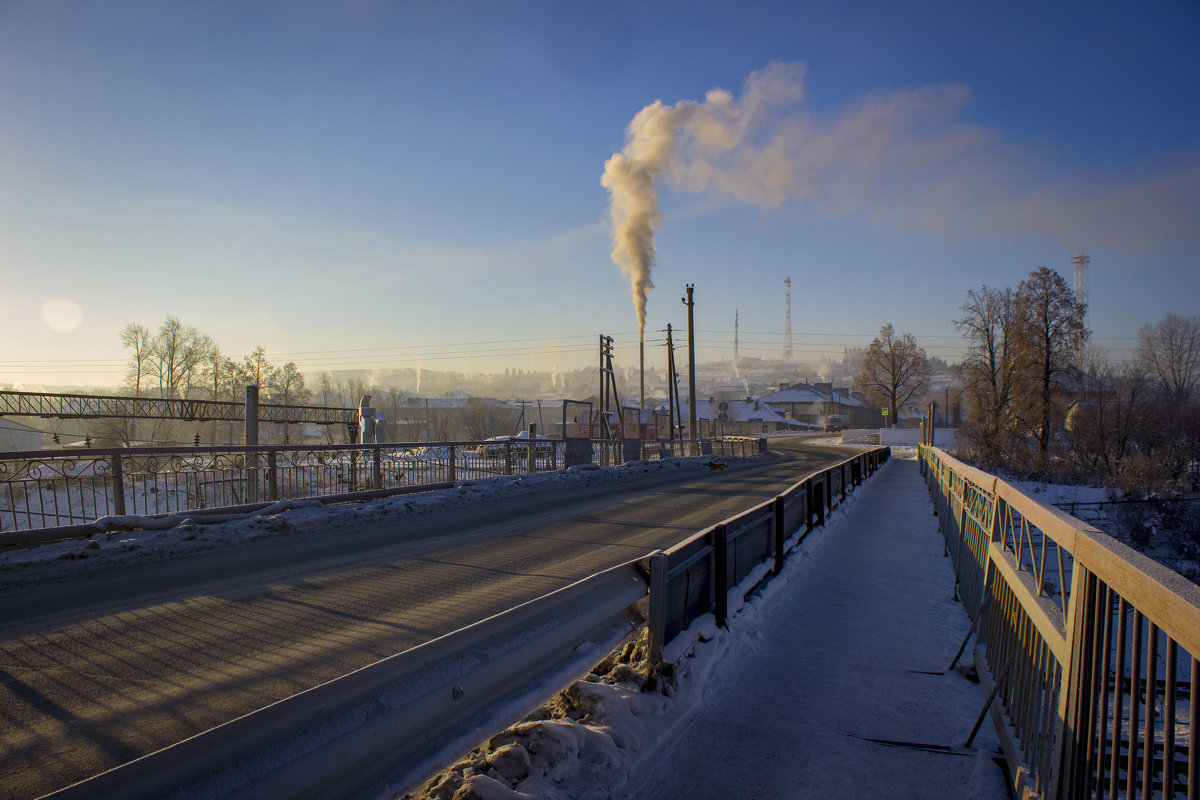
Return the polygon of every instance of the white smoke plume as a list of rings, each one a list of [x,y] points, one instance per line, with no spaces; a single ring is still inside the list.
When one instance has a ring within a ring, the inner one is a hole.
[[[765,71],[752,73],[746,80],[744,96],[739,103],[726,89],[709,90],[703,103],[686,100],[670,106],[657,101],[642,109],[628,125],[624,149],[607,160],[601,183],[610,193],[610,217],[613,241],[612,259],[629,278],[640,332],[644,337],[647,295],[654,286],[651,275],[655,260],[654,231],[662,224],[656,182],[661,176],[689,191],[702,191],[716,186],[749,201],[757,198],[735,186],[730,173],[717,171],[715,159],[745,147],[764,113],[777,105],[795,103],[802,95],[803,65],[772,64]]]
[[[1200,153],[1183,153],[1142,174],[1086,174],[1055,162],[1053,155],[1009,142],[1000,131],[962,118],[972,92],[963,83],[880,90],[840,108],[813,110],[804,106],[804,65],[774,63],[746,77],[740,98],[721,88],[710,89],[703,102],[652,103],[637,113],[627,127],[625,148],[607,160],[601,182],[609,191],[613,260],[629,278],[640,331],[644,331],[647,296],[655,263],[654,234],[663,221],[658,192],[663,186],[689,194],[701,194],[772,208],[789,201],[828,219],[860,213],[880,227],[953,236],[1016,234],[1050,238],[1080,237],[1128,251],[1154,247],[1156,241],[1178,240],[1200,244],[1200,227],[1193,224],[1200,212]]]

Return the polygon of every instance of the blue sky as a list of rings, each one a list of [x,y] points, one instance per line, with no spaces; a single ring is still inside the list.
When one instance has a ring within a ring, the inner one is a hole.
[[[750,202],[723,189],[662,181],[654,288],[647,303],[647,343],[668,323],[684,327],[683,287],[695,283],[701,359],[729,357],[735,307],[740,311],[743,350],[777,355],[783,343],[783,277],[793,278],[792,321],[796,351],[819,353],[867,343],[884,322],[915,334],[931,353],[954,358],[962,349],[951,322],[970,287],[1015,284],[1041,263],[1071,278],[1070,256],[1081,244],[1091,257],[1091,324],[1098,342],[1125,357],[1141,324],[1200,310],[1200,4],[1175,0],[1128,3],[962,2],[856,3],[257,2],[0,0],[0,312],[9,324],[0,345],[0,385],[116,384],[125,361],[117,331],[131,321],[154,327],[170,313],[210,334],[235,358],[259,344],[310,373],[353,365],[444,369],[565,368],[590,362],[598,333],[616,336],[619,357],[632,364],[637,325],[627,283],[609,257],[608,194],[599,181],[606,160],[624,147],[629,120],[649,103],[702,102],[718,86],[740,103],[749,75],[784,64],[803,86],[803,97],[772,109],[755,143],[783,142],[792,169],[776,203]]]

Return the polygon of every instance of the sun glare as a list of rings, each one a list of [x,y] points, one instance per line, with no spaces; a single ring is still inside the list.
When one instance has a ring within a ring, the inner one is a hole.
[[[58,296],[47,301],[41,306],[41,317],[44,323],[52,330],[59,332],[69,332],[75,330],[81,325],[83,318],[83,310],[79,304],[72,299]]]

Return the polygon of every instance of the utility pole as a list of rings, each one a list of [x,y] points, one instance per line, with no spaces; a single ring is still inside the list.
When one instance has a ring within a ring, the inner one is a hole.
[[[694,319],[693,315],[694,301],[693,296],[694,284],[686,284],[686,297],[680,300],[688,308],[688,341],[689,363],[689,436],[694,443],[697,439],[696,401]]]
[[[612,359],[613,337],[601,334],[599,342],[600,348],[600,433],[605,438],[612,438],[613,432],[608,422],[607,413],[612,405],[616,406],[617,424],[617,431],[623,436],[623,416],[616,385],[615,372]]]
[[[668,323],[667,330],[668,364],[668,390],[669,394],[668,401],[668,411],[670,431],[670,437],[673,441],[676,437],[676,421],[680,420],[676,365],[675,365],[672,327]]]

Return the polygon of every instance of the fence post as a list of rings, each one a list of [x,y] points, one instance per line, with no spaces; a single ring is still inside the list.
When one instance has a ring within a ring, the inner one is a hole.
[[[785,523],[785,502],[783,496],[776,496],[773,506],[774,510],[775,563],[775,569],[776,575],[782,571],[784,563]]]
[[[832,470],[828,469],[823,473],[823,492],[825,503],[825,512],[831,512],[833,508],[832,475]],[[824,513],[820,524],[824,525]]]
[[[111,483],[114,500],[114,510],[116,515],[121,516],[126,515],[126,508],[123,481],[123,477],[121,460],[121,456],[118,454],[111,457],[110,462],[112,470],[111,479]]]
[[[840,477],[841,503],[844,503],[846,499],[846,464],[843,462],[839,467]]]
[[[512,442],[510,438],[509,440],[505,440],[505,475],[513,475],[513,461]]]
[[[814,526],[813,520],[814,508],[814,483],[810,477],[805,483],[805,521],[806,535],[812,531]]]
[[[825,525],[826,509],[826,499],[823,495],[830,494],[825,490],[828,485],[827,481],[823,481],[814,485],[814,492],[817,496],[815,505],[818,518],[817,524],[821,526]]]
[[[357,484],[357,474],[358,452],[357,450],[351,450],[350,455],[350,466],[349,489],[351,491],[355,491]]]
[[[378,489],[383,489],[381,458],[381,447],[377,444],[373,446],[373,488]]]
[[[268,500],[275,501],[279,499],[279,490],[277,468],[277,451],[272,450],[267,452],[267,460],[268,468],[267,472],[268,492]]]
[[[665,553],[658,551],[649,556],[650,572],[649,593],[648,642],[650,668],[653,675],[657,673],[662,664],[666,619],[666,597],[668,558]]]
[[[245,444],[249,447],[256,447],[258,443],[258,411],[259,387],[253,384],[246,387],[245,418]],[[258,480],[258,463],[259,454],[255,451],[246,451],[246,502],[253,503],[259,500]]]
[[[725,524],[717,524],[713,530],[714,566],[714,587],[715,595],[714,614],[717,626],[727,627],[729,581],[728,580],[728,547],[727,530]]]
[[[448,457],[449,461],[448,468],[448,480],[452,482],[457,480],[456,475],[456,447],[453,443],[448,446]]]
[[[536,431],[537,427],[536,423],[531,423],[528,429],[529,433],[528,460],[527,472],[532,474],[537,472],[536,447]]]

